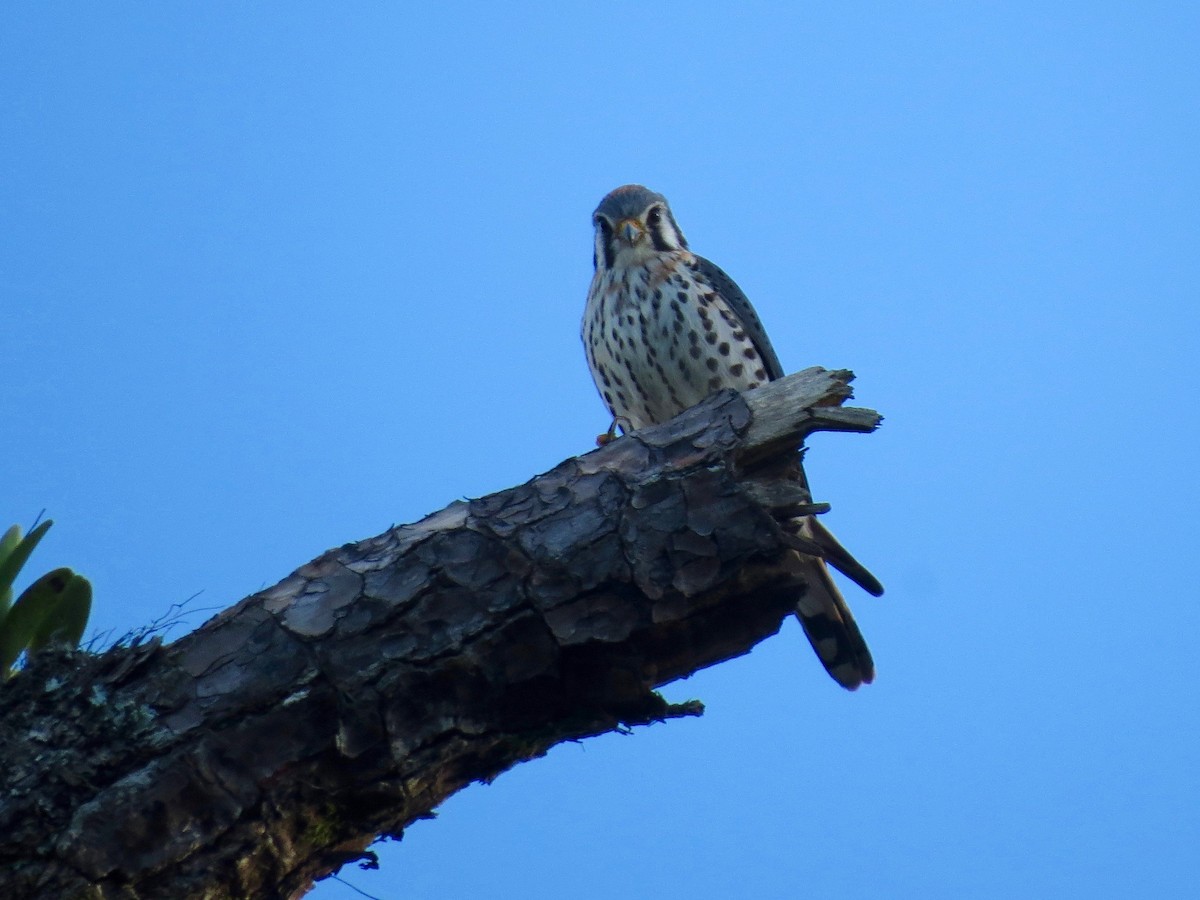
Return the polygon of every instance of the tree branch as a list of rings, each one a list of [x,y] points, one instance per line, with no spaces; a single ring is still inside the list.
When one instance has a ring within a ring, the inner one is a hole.
[[[795,514],[825,511],[793,482],[771,475],[772,461],[786,460],[812,431],[872,431],[881,419],[873,411],[844,408],[852,373],[809,369],[749,393],[722,392],[663,426],[638,431],[510,490],[449,506],[421,521],[327,552],[269,589],[247,598],[172,645],[149,643],[90,654],[43,653],[0,691],[0,834],[0,897],[168,898],[298,896],[342,863],[361,857],[377,835],[395,835],[471,781],[486,781],[561,742],[702,711],[700,703],[670,705],[653,688],[749,650],[793,613],[799,579],[787,553],[794,540],[778,524]]]

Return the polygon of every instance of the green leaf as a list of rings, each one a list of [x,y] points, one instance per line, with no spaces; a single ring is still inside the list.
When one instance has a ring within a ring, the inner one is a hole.
[[[72,572],[69,568],[57,571],[70,573],[69,577],[49,611],[35,630],[28,644],[28,651],[36,651],[53,642],[73,647],[78,645],[83,635],[90,613],[92,594],[90,582],[85,578]]]
[[[11,588],[16,577],[34,549],[54,521],[48,519],[31,530],[0,562],[0,592],[7,588]],[[14,529],[10,528],[3,539],[7,540]]]
[[[8,556],[21,540],[21,530],[19,524],[14,524],[8,529],[0,539],[0,564]]]
[[[74,575],[70,568],[60,568],[43,575],[27,588],[14,604],[0,627],[0,676],[7,677],[21,652],[26,649],[47,616],[54,611]],[[88,593],[90,602],[90,586]]]
[[[0,539],[0,565],[5,561],[20,542],[21,538],[21,526],[13,524]],[[11,586],[0,590],[0,621],[1,623],[12,603],[12,593]]]

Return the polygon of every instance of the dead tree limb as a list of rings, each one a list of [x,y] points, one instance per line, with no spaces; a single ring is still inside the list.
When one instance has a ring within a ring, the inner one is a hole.
[[[742,653],[775,632],[794,608],[798,580],[779,519],[828,508],[770,471],[813,431],[872,431],[880,420],[871,410],[845,408],[851,372],[809,369],[750,393],[723,392],[668,423],[625,437],[510,490],[449,506],[419,522],[327,552],[268,590],[252,595],[170,646],[152,642],[90,654],[44,654],[0,690],[0,897],[174,898],[295,897],[341,864],[362,857],[377,835],[396,835],[460,788],[546,753],[555,743],[701,711],[699,703],[669,705],[653,688]]]

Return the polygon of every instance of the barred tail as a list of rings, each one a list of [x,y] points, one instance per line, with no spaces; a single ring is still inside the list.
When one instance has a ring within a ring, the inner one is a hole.
[[[808,588],[797,604],[797,616],[818,658],[833,679],[848,690],[854,690],[864,683],[870,683],[874,677],[874,663],[864,639],[844,599],[834,583],[824,562],[816,557],[805,557],[806,569],[804,573],[808,582]]]
[[[883,591],[882,585],[811,515],[800,522],[799,535],[819,546],[825,559],[800,554],[804,565],[803,572],[808,588],[797,604],[797,616],[820,661],[834,680],[851,691],[874,679],[874,663],[865,641],[843,597],[833,581],[825,560],[853,579],[868,592],[879,596]]]

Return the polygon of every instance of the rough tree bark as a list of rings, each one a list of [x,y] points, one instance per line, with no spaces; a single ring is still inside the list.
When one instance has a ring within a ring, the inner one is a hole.
[[[396,835],[468,783],[489,779],[561,742],[702,711],[699,703],[669,705],[653,688],[744,652],[776,630],[793,609],[799,581],[780,520],[797,513],[825,511],[792,482],[772,475],[812,431],[872,431],[880,418],[871,410],[843,408],[851,372],[810,369],[745,395],[725,391],[664,425],[629,435],[510,490],[450,506],[420,521],[328,552],[169,646],[153,641],[96,654],[43,653],[0,692],[0,897],[172,898],[297,897],[341,864],[364,856],[377,835]]]

